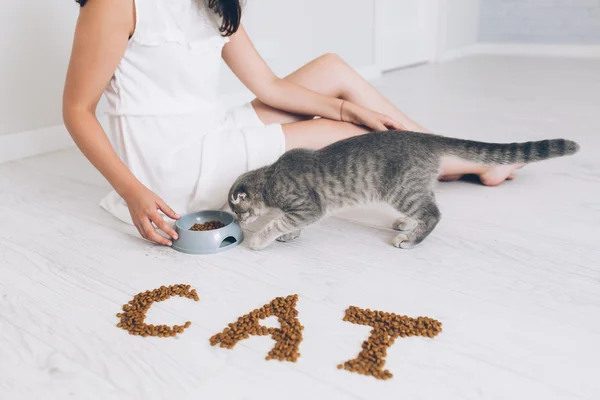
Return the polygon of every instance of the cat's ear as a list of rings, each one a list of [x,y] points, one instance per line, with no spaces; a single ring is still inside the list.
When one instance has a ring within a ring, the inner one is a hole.
[[[238,204],[243,201],[247,199],[248,196],[246,192],[244,191],[237,191],[231,195],[231,200],[232,204]]]

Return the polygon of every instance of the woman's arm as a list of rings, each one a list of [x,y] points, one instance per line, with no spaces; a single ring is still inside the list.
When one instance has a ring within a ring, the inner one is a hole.
[[[127,47],[128,39],[134,28],[134,9],[132,0],[90,0],[81,9],[76,28],[71,57],[67,74],[63,98],[63,116],[66,127],[77,145],[85,156],[102,174],[127,203],[135,225],[144,237],[162,244],[170,244],[169,240],[158,234],[152,225],[151,221],[173,238],[176,234],[164,221],[156,211],[160,209],[172,218],[178,217],[162,200],[141,184],[123,163],[113,149],[95,114],[96,109],[104,89],[111,78]]]
[[[245,86],[255,94],[260,101],[274,108],[292,113],[318,116],[334,120],[341,120],[367,126],[375,130],[385,130],[389,127],[402,130],[402,125],[387,116],[366,109],[346,101],[342,106],[342,99],[326,96],[312,91],[294,83],[278,78],[272,71],[253,46],[243,26],[240,26],[237,32],[230,37],[230,41],[223,50],[223,58],[229,67]]]

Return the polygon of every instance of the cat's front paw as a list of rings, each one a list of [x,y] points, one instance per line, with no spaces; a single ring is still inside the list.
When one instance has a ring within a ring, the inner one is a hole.
[[[405,232],[407,233],[402,233],[396,236],[393,240],[393,245],[398,248],[406,249],[410,249],[416,245],[416,236],[414,233],[410,232]]]
[[[418,223],[415,219],[406,216],[402,216],[400,217],[394,221],[393,225],[393,229],[401,231],[411,231],[416,227]]]
[[[247,247],[248,247],[253,250],[261,250],[265,248],[269,245],[269,241],[266,240],[260,237],[260,235],[253,235],[248,239],[247,243]]]
[[[282,242],[288,242],[297,239],[301,234],[301,230],[298,230],[287,234],[285,234],[277,238],[277,241]]]

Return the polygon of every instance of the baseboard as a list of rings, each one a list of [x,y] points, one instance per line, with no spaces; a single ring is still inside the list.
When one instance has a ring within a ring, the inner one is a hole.
[[[455,49],[447,50],[443,55],[441,61],[448,61],[468,56],[477,55],[496,55],[519,56],[529,56],[533,57],[537,56],[554,57],[589,58],[600,58],[600,45],[557,45],[535,44],[489,43],[480,43]]]
[[[486,54],[536,56],[568,57],[579,58],[595,58],[600,57],[600,45],[555,45],[533,44],[507,44],[481,43],[476,45],[474,51],[479,54]]]
[[[58,125],[27,131],[0,135],[0,163],[18,160],[24,158],[67,148],[73,146],[73,142],[64,125]]]

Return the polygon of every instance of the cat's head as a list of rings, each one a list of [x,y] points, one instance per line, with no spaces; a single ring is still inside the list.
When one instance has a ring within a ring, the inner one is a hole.
[[[260,217],[268,213],[269,209],[264,202],[262,191],[262,187],[252,173],[248,173],[241,176],[234,184],[230,190],[228,200],[229,206],[236,216],[241,225],[245,226],[255,221]]]

